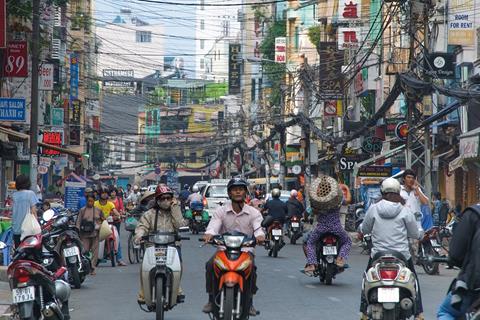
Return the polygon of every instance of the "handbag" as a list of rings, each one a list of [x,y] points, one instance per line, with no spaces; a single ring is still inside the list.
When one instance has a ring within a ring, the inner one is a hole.
[[[29,207],[28,211],[22,223],[21,228],[21,240],[29,236],[36,235],[41,233],[41,227],[39,223],[33,214],[31,212]]]
[[[80,224],[80,230],[84,233],[92,233],[95,229],[95,224],[93,220],[91,221],[84,219],[83,218]],[[95,213],[92,215],[95,216]],[[94,216],[93,218],[94,219],[95,217]],[[85,208],[84,210],[86,210]],[[94,208],[93,210],[95,210]]]

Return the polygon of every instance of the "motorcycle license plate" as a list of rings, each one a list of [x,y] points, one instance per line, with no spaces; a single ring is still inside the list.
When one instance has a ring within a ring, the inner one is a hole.
[[[35,287],[33,286],[28,286],[30,287],[21,288],[17,288],[12,290],[13,299],[12,299],[14,304],[22,303],[31,301],[35,300]]]
[[[441,247],[437,240],[435,239],[431,239],[430,241],[432,246],[435,248]]]
[[[198,215],[196,216],[195,217],[196,222],[197,221],[201,221],[202,219],[202,217]]]
[[[291,226],[294,228],[298,228],[299,227],[299,223],[297,222],[292,222]]]
[[[165,247],[161,247],[163,248],[155,248],[155,256],[157,265],[165,265],[167,261],[167,248]]]
[[[378,302],[381,303],[398,303],[400,300],[399,292],[399,288],[378,288]]]
[[[272,231],[272,235],[275,236],[281,236],[282,234],[282,230],[280,229],[273,229]]]
[[[324,246],[323,249],[323,254],[326,255],[337,255],[337,248],[334,246]]]
[[[63,250],[65,258],[66,257],[70,257],[79,255],[79,251],[78,247],[72,247],[70,248],[66,248]]]

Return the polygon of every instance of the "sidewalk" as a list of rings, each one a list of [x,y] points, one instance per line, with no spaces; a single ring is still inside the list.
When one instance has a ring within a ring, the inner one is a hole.
[[[6,267],[0,266],[0,320],[4,320],[11,319],[10,314],[9,315],[11,301],[12,297],[11,293],[6,272]]]

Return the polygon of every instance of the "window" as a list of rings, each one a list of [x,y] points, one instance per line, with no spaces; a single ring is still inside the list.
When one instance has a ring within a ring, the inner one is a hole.
[[[295,49],[298,49],[299,47],[299,27],[295,27]]]
[[[205,0],[200,0],[200,10],[204,10]]]
[[[205,67],[205,61],[202,57],[202,59],[200,59],[200,69],[204,69]]]
[[[191,152],[189,156],[191,164],[192,163],[196,163],[197,161],[197,157],[196,152]]]
[[[204,49],[205,47],[205,41],[206,40],[202,39],[200,41],[200,49]]]
[[[149,31],[136,31],[136,42],[141,43],[148,43],[152,42],[151,36],[151,32]]]
[[[200,30],[204,30],[205,28],[205,23],[204,19],[201,19],[200,22]]]
[[[256,101],[255,97],[256,95],[256,81],[257,80],[253,79],[251,81],[251,102]]]

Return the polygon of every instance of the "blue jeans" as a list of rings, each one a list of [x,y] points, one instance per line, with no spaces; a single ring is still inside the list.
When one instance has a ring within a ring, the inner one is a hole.
[[[460,310],[453,308],[451,304],[452,294],[450,291],[440,306],[437,312],[437,320],[455,320],[461,317],[465,314],[469,307],[471,303],[472,297],[470,296],[464,296]]]

